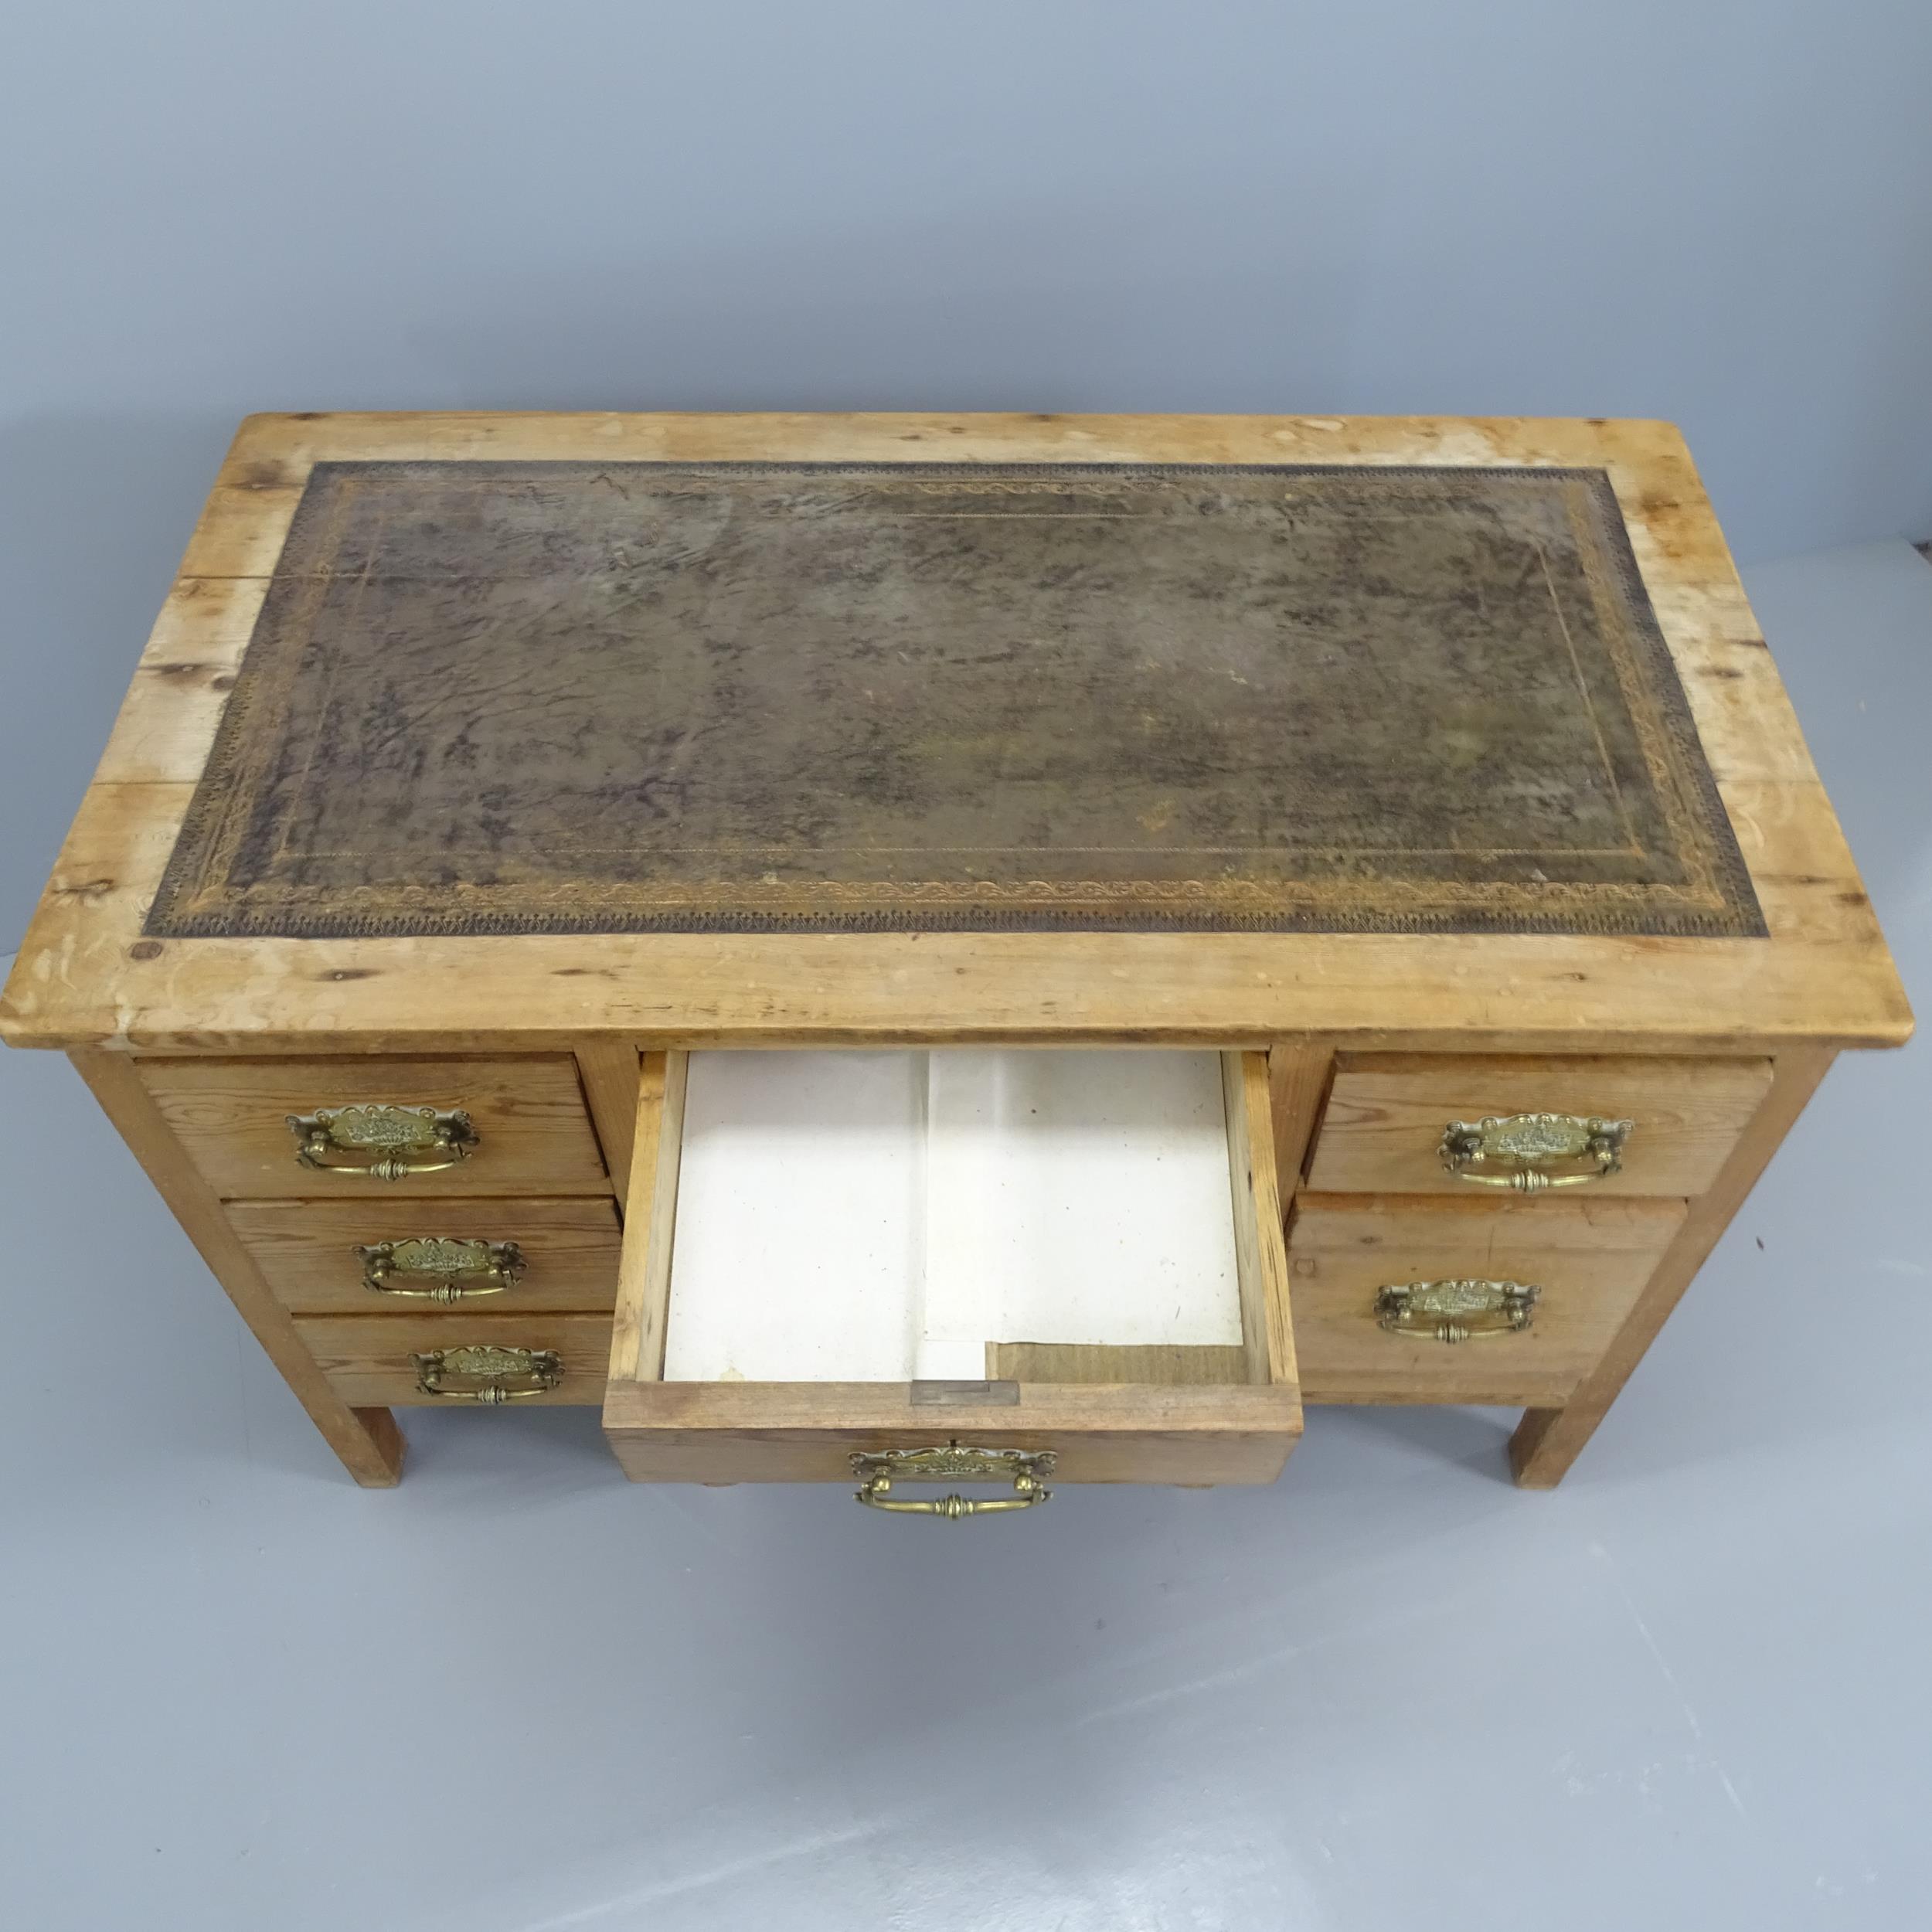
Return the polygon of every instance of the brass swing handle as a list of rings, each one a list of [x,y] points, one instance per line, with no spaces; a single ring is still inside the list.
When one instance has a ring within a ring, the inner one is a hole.
[[[394,1297],[429,1299],[444,1304],[503,1293],[524,1275],[528,1264],[516,1243],[437,1236],[389,1240],[357,1247],[365,1286],[373,1292]]]
[[[1511,1281],[1456,1278],[1382,1286],[1376,1293],[1375,1311],[1379,1326],[1395,1333],[1427,1337],[1451,1345],[1475,1338],[1522,1332],[1530,1328],[1540,1291],[1536,1286]]]
[[[563,1371],[556,1351],[487,1345],[469,1345],[411,1354],[419,1391],[430,1396],[494,1404],[542,1395],[560,1386]],[[452,1376],[475,1386],[451,1387],[447,1382]]]
[[[1450,1174],[1466,1182],[1527,1193],[1597,1182],[1617,1172],[1634,1121],[1553,1114],[1523,1114],[1448,1123],[1437,1148],[1443,1165]]]
[[[933,1516],[954,1522],[974,1515],[1008,1512],[1031,1508],[1050,1499],[1052,1493],[1040,1480],[1052,1471],[1056,1460],[1054,1452],[1006,1448],[987,1449],[964,1447],[954,1441],[942,1447],[853,1453],[849,1460],[854,1475],[862,1480],[855,1499],[866,1506],[889,1512]],[[891,1495],[895,1481],[1012,1481],[1013,1496],[975,1500],[954,1492],[933,1500],[899,1500]]]
[[[317,1108],[312,1114],[284,1117],[297,1143],[296,1158],[304,1167],[321,1172],[363,1174],[385,1182],[447,1168],[468,1158],[481,1143],[469,1115],[464,1111],[370,1103],[337,1108]]]

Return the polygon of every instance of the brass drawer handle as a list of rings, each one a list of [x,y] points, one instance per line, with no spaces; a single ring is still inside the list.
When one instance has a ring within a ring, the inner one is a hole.
[[[410,1354],[419,1391],[430,1396],[495,1404],[543,1394],[559,1387],[563,1377],[560,1357],[555,1351],[486,1345],[471,1345]],[[446,1385],[447,1377],[455,1377],[474,1386],[454,1387]]]
[[[318,1171],[366,1174],[385,1182],[444,1169],[469,1157],[481,1141],[467,1112],[382,1104],[367,1104],[337,1108],[318,1108],[309,1114],[284,1117],[298,1143],[296,1158],[301,1165]]]
[[[357,1247],[364,1284],[372,1292],[396,1297],[430,1299],[444,1304],[503,1293],[523,1276],[528,1264],[516,1243],[438,1236],[389,1240]],[[407,1285],[418,1278],[427,1279],[428,1285]]]
[[[1053,1451],[964,1447],[954,1440],[944,1447],[855,1453],[849,1458],[852,1473],[862,1480],[855,1498],[866,1506],[893,1512],[936,1516],[954,1522],[973,1515],[1013,1512],[1049,1501],[1052,1493],[1040,1480],[1052,1471],[1057,1459]],[[953,1493],[931,1501],[903,1501],[891,1498],[895,1481],[1012,1481],[1013,1496],[977,1501]]]
[[[1454,1121],[1445,1126],[1437,1151],[1448,1172],[1468,1182],[1527,1193],[1593,1182],[1618,1172],[1625,1143],[1634,1125],[1632,1121],[1541,1113],[1485,1117],[1477,1122]],[[1572,1171],[1552,1172],[1556,1167],[1569,1167]]]
[[[1427,1336],[1451,1345],[1472,1338],[1520,1332],[1530,1328],[1540,1288],[1518,1282],[1457,1278],[1381,1286],[1377,1291],[1374,1309],[1379,1327],[1396,1333]]]

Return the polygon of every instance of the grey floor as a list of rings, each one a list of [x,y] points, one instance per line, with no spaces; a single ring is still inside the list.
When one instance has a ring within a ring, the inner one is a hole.
[[[398,1492],[366,1495],[348,1485],[62,1062],[38,1054],[0,1061],[0,1185],[6,1200],[0,1599],[0,1917],[29,1929],[767,1928],[1537,1928],[1918,1927],[1932,1916],[1932,1254],[1927,1056],[1915,1049],[1843,1061],[1567,1485],[1529,1496],[1502,1479],[1505,1419],[1488,1412],[1317,1413],[1283,1482],[1260,1492],[1067,1492],[1037,1516],[951,1526],[873,1517],[841,1491],[648,1490],[620,1480],[589,1414],[412,1414],[412,1474]],[[1820,554],[1752,571],[1750,584],[1920,1009],[1932,1004],[1932,570],[1902,543]]]

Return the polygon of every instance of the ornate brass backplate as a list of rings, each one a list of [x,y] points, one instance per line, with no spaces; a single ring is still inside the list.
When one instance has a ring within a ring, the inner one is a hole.
[[[426,1236],[357,1246],[365,1284],[374,1293],[412,1298],[426,1298],[446,1304],[502,1293],[524,1275],[528,1264],[517,1243]]]
[[[864,1505],[892,1512],[934,1516],[955,1521],[970,1515],[1012,1512],[1044,1502],[1052,1496],[1040,1480],[1052,1472],[1057,1459],[1053,1451],[968,1447],[955,1440],[942,1447],[855,1453],[849,1458],[853,1474],[862,1481],[855,1498]],[[894,1483],[900,1481],[1011,1481],[1014,1493],[1011,1498],[970,1499],[954,1493],[930,1501],[902,1501],[892,1497]]]
[[[1400,1334],[1428,1336],[1451,1345],[1476,1338],[1520,1332],[1529,1328],[1540,1291],[1536,1286],[1505,1281],[1451,1278],[1437,1281],[1385,1285],[1378,1289],[1374,1305],[1377,1320],[1382,1328]]]
[[[1446,1170],[1465,1182],[1526,1192],[1583,1185],[1617,1172],[1634,1121],[1546,1113],[1485,1117],[1478,1121],[1451,1121],[1444,1128],[1437,1151]]]
[[[560,1386],[563,1371],[556,1352],[474,1343],[410,1355],[419,1390],[427,1396],[494,1404],[543,1394]],[[462,1386],[451,1386],[451,1378]]]
[[[429,1107],[368,1103],[284,1117],[296,1141],[298,1162],[315,1171],[365,1174],[386,1182],[446,1168],[468,1157],[481,1143],[469,1114],[460,1110],[443,1111]]]

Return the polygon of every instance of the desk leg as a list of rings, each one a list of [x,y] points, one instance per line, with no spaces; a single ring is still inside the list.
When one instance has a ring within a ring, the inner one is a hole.
[[[1772,1084],[1709,1192],[1690,1203],[1688,1214],[1648,1284],[1596,1366],[1561,1407],[1527,1410],[1509,1446],[1512,1468],[1519,1485],[1532,1488],[1554,1488],[1580,1453],[1710,1251],[1742,1204],[1832,1062],[1834,1049],[1809,1046],[1789,1049],[1775,1056]]]
[[[70,1053],[73,1063],[309,1416],[356,1482],[367,1487],[390,1487],[400,1481],[406,1444],[391,1410],[385,1407],[354,1408],[337,1395],[299,1336],[291,1317],[274,1296],[227,1221],[218,1196],[189,1162],[139,1077],[132,1056],[124,1053],[86,1049]]]

